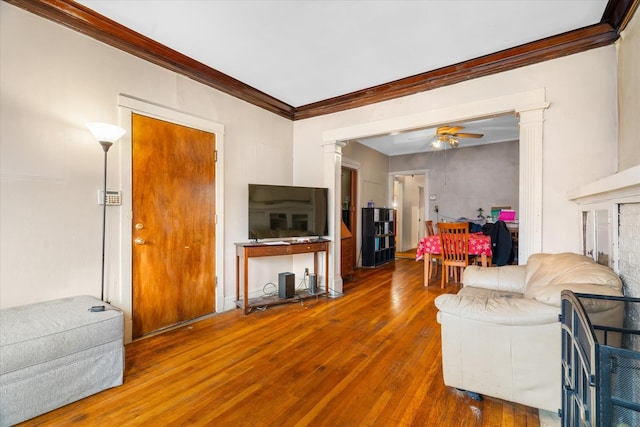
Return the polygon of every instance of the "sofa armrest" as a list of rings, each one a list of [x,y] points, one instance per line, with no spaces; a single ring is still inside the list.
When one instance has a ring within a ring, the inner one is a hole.
[[[502,325],[519,326],[544,325],[559,322],[560,308],[541,303],[533,299],[500,297],[494,298],[482,298],[448,294],[438,296],[435,300],[435,305],[440,311],[438,318],[441,324],[441,314],[449,315],[475,321]]]
[[[524,265],[509,265],[500,267],[488,267],[470,266],[465,269],[462,276],[462,282],[464,286],[470,286],[480,288],[520,293],[524,293],[525,287],[525,277],[526,270]]]

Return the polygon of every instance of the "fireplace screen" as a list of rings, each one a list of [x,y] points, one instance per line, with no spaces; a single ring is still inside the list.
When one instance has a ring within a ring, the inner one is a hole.
[[[569,291],[563,291],[561,320],[562,332],[562,408],[561,415],[563,427],[573,426],[598,427],[612,426],[617,427],[640,426],[640,352],[625,348],[625,343],[633,341],[628,337],[640,338],[640,330],[623,327],[624,317],[628,311],[640,307],[640,298],[612,297],[598,295],[576,294]]]

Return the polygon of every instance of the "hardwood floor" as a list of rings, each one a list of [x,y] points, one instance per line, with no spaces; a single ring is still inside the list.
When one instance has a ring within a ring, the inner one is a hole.
[[[397,250],[395,254],[396,258],[411,259],[415,260],[417,248],[413,248],[402,252]]]
[[[351,281],[346,282],[344,296],[273,307],[244,316],[239,309],[126,345],[126,364],[124,385],[100,393],[28,421],[23,425],[82,425],[125,426],[149,425],[278,426],[539,426],[537,410],[492,398],[475,401],[465,394],[444,386],[441,371],[440,332],[433,299],[441,293],[456,292],[459,285],[423,287],[422,282],[422,264],[408,259],[400,259],[378,268],[357,270]]]

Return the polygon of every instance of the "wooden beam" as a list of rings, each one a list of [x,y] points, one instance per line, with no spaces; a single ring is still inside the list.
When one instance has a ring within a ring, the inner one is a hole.
[[[613,27],[619,34],[622,31],[635,12],[640,2],[640,0],[609,0],[604,12],[601,22],[606,23]]]

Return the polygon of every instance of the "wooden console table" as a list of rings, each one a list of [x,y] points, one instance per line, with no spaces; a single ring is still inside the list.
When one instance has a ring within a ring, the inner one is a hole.
[[[329,262],[329,245],[330,241],[325,239],[315,239],[308,242],[289,241],[279,244],[246,242],[244,243],[235,243],[236,247],[236,305],[244,310],[244,314],[248,314],[252,308],[271,304],[275,304],[289,301],[289,299],[284,299],[269,303],[260,302],[252,304],[248,297],[248,264],[249,258],[273,256],[293,255],[297,254],[314,253],[314,272],[317,277],[318,269],[318,257],[320,252],[325,252],[325,292],[328,292]],[[242,296],[240,293],[240,285],[242,275],[243,289]],[[317,296],[314,294],[308,294],[308,296]]]

